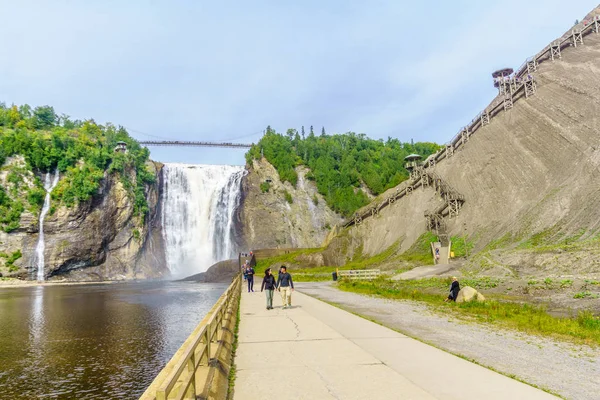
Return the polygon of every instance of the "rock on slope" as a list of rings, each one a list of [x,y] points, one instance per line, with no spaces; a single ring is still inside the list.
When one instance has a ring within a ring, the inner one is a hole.
[[[315,185],[304,177],[308,171],[305,167],[297,167],[298,179],[297,187],[293,187],[289,182],[282,183],[275,168],[264,159],[254,160],[243,181],[243,197],[238,216],[238,222],[242,232],[242,241],[244,247],[257,249],[261,248],[318,247],[322,244],[330,229],[341,222],[342,218],[330,209],[321,195],[317,193]],[[262,192],[260,185],[270,179],[269,192]],[[292,203],[286,202],[285,191],[291,195]]]
[[[466,197],[466,202],[458,218],[448,222],[451,234],[468,234],[476,243],[476,251],[485,250],[486,258],[499,244],[505,250],[493,252],[498,269],[510,274],[544,272],[568,273],[575,270],[579,273],[600,274],[599,252],[596,245],[585,247],[585,240],[596,236],[600,227],[600,78],[600,34],[593,33],[585,37],[585,45],[563,49],[562,60],[542,62],[534,75],[537,81],[537,95],[515,102],[514,108],[493,118],[490,124],[480,129],[451,157],[441,161],[434,170]],[[370,218],[347,232],[344,246],[351,248],[364,247],[365,254],[377,254],[398,240],[403,251],[426,229],[423,212],[439,202],[431,189],[421,189],[381,211],[381,217]],[[534,234],[550,243],[570,239],[582,244],[578,251],[562,252],[554,250],[519,250],[516,245],[530,240]],[[332,243],[340,248],[341,238]],[[483,262],[472,267],[482,268]]]

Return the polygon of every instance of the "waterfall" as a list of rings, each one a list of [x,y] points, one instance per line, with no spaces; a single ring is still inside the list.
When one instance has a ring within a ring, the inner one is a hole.
[[[44,188],[46,192],[44,203],[39,218],[39,233],[38,242],[36,248],[37,270],[37,280],[42,282],[45,278],[44,270],[45,266],[44,252],[45,250],[44,233],[44,229],[43,224],[50,207],[51,193],[59,181],[59,172],[57,168],[53,178],[49,172],[45,176]]]
[[[162,216],[163,235],[166,247],[167,265],[173,276],[182,277],[205,271],[209,267],[216,262],[235,257],[236,253],[233,217],[241,198],[241,180],[245,172],[242,167],[234,166],[209,165],[164,164],[164,180]]]

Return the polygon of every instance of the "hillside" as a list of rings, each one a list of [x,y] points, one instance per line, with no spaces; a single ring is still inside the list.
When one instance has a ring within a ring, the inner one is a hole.
[[[584,37],[584,44],[562,47],[561,60],[541,62],[533,74],[537,87],[535,95],[515,101],[513,108],[496,114],[487,125],[480,128],[450,157],[444,158],[431,169],[466,198],[458,217],[447,220],[449,234],[454,235],[467,235],[477,254],[465,267],[465,271],[514,276],[537,276],[600,275],[598,252],[600,221],[599,170],[600,150],[600,34],[590,33]],[[391,248],[396,254],[408,250],[426,230],[424,212],[433,208],[443,200],[429,187],[419,189],[380,211],[380,216],[367,219],[343,233],[327,251],[332,260],[352,256],[359,248],[362,254],[373,255]],[[597,8],[586,20],[599,12]]]
[[[253,145],[246,155],[247,165],[252,166],[252,161],[264,158],[275,168],[281,181],[288,182],[295,187],[299,178],[297,167],[302,166],[309,169],[306,174],[306,180],[314,181],[317,189],[331,209],[345,217],[351,216],[356,210],[365,205],[374,197],[408,179],[409,173],[405,168],[404,158],[411,153],[418,153],[426,157],[442,148],[434,143],[402,143],[398,140],[388,137],[387,141],[371,139],[364,134],[352,133],[328,135],[323,128],[320,136],[315,136],[312,126],[307,136],[302,126],[301,134],[294,129],[289,129],[284,136],[267,127],[266,133],[257,144]]]

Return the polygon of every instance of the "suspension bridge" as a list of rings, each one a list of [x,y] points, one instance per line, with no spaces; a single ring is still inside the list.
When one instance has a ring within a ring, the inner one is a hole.
[[[241,143],[221,142],[194,141],[168,141],[150,140],[145,141],[139,141],[140,144],[146,146],[164,146],[197,147],[213,147],[236,148],[251,148],[252,144]]]

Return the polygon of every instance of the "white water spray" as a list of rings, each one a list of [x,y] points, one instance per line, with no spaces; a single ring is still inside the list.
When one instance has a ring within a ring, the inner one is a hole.
[[[165,241],[167,265],[173,276],[182,277],[205,271],[215,262],[235,257],[236,252],[235,245],[233,217],[241,198],[241,180],[245,172],[242,167],[234,166],[171,164],[166,164],[164,168],[164,183],[162,216],[163,236]]]
[[[50,173],[47,173],[45,178],[44,187],[46,194],[42,210],[39,219],[39,233],[38,242],[36,247],[37,265],[37,281],[44,281],[45,277],[44,269],[45,265],[44,252],[45,248],[44,235],[44,229],[43,224],[50,207],[51,193],[59,181],[59,172],[57,168],[53,179]]]

